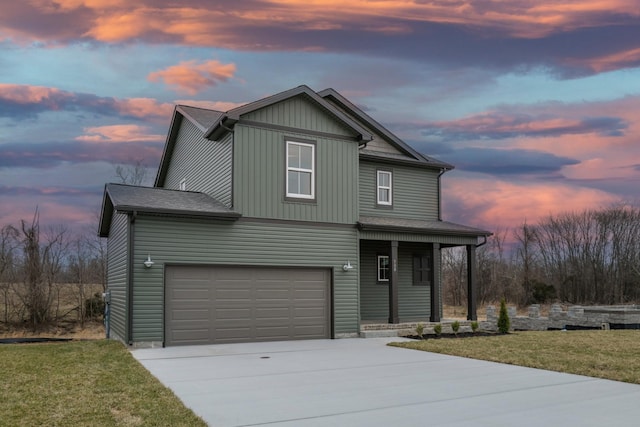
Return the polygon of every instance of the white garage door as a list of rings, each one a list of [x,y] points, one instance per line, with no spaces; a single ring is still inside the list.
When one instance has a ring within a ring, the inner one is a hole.
[[[330,319],[330,269],[284,268],[171,266],[166,268],[165,310],[165,346],[182,345],[327,338],[331,336]]]

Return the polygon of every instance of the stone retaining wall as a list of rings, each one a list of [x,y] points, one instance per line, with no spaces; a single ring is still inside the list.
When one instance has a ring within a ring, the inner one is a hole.
[[[567,311],[563,310],[560,304],[555,304],[551,306],[548,317],[540,317],[540,306],[536,304],[529,307],[527,316],[516,316],[516,307],[508,307],[508,311],[511,322],[511,329],[516,330],[535,330],[564,329],[572,327],[580,328],[621,329],[640,327],[640,306],[635,305],[621,306],[570,306]],[[497,331],[498,312],[494,306],[487,306],[487,322],[480,322],[480,328],[484,330]]]

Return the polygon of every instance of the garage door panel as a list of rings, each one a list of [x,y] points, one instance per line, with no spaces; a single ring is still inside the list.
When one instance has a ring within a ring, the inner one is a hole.
[[[166,334],[166,345],[217,343],[322,338],[330,338],[330,273],[328,269],[212,267],[167,267],[165,296],[167,295],[165,328]]]

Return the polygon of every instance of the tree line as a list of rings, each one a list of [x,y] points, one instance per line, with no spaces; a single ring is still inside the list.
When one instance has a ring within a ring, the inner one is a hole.
[[[479,305],[493,303],[503,298],[512,303],[523,305],[535,303],[559,302],[573,304],[622,304],[640,301],[640,208],[627,205],[620,205],[598,210],[585,210],[581,212],[567,212],[549,216],[533,224],[525,222],[515,229],[497,229],[487,243],[477,249],[477,294]],[[454,248],[444,250],[442,259],[445,303],[462,306],[466,300],[466,258],[463,251]]]
[[[83,325],[86,319],[98,318],[103,314],[102,292],[90,294],[89,290],[96,291],[96,284],[101,292],[106,289],[106,243],[92,231],[74,236],[69,229],[62,226],[54,226],[41,230],[38,210],[30,221],[23,220],[17,225],[4,225],[0,230],[0,321],[6,325],[27,325],[36,330],[43,326],[71,318]]]

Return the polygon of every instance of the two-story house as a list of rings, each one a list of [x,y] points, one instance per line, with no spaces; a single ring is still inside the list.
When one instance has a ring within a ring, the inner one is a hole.
[[[98,234],[108,238],[108,287],[110,294],[110,336],[134,346],[149,346],[346,337],[358,335],[361,322],[439,321],[441,316],[440,249],[453,246],[466,246],[469,259],[469,319],[475,319],[475,248],[491,233],[441,220],[440,177],[453,166],[418,153],[333,89],[317,92],[302,86],[223,112],[185,106],[176,106],[154,187],[106,184]]]

